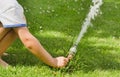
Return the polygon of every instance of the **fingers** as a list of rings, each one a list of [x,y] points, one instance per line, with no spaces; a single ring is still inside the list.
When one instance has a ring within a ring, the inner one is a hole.
[[[68,60],[71,60],[73,57],[73,55],[69,55],[67,56]]]
[[[63,61],[66,62],[70,61],[68,59],[68,58],[63,57]]]
[[[64,58],[63,56],[63,66],[61,67],[64,67],[68,64],[69,60],[68,58]]]
[[[64,66],[66,66],[68,64],[69,60],[70,59],[66,58],[64,60]]]
[[[69,60],[68,58],[62,57],[57,57],[56,60],[57,60],[56,63],[57,61],[56,65],[57,63],[57,68],[62,68],[66,66],[68,64]]]

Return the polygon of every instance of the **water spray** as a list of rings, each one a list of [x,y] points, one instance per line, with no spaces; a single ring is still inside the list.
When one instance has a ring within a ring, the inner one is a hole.
[[[75,55],[77,51],[77,47],[79,43],[81,40],[81,39],[84,35],[84,32],[85,34],[88,28],[91,24],[91,20],[96,18],[94,17],[98,15],[100,11],[100,7],[103,3],[102,0],[92,0],[92,4],[93,3],[90,7],[90,10],[86,18],[85,17],[85,21],[84,21],[80,32],[77,39],[74,43],[72,47],[70,48],[68,56],[69,59],[72,59],[74,55]]]

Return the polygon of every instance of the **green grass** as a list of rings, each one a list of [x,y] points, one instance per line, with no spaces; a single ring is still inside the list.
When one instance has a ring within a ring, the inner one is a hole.
[[[51,68],[40,61],[27,50],[18,39],[13,44],[7,51],[10,54],[3,59],[9,63],[12,66],[5,69],[4,68],[0,68],[0,77],[119,77],[120,75],[120,27],[119,29],[120,23],[119,21],[120,17],[120,1],[118,0],[104,0],[104,4],[101,8],[102,14],[96,17],[96,19],[92,22],[93,26],[89,28],[87,32],[82,39],[77,49],[78,51],[75,57],[71,61],[68,65],[67,67],[60,69]],[[19,0],[20,4],[24,7],[25,11],[25,13],[28,23],[29,28],[32,34],[36,37],[37,37],[46,50],[54,56],[58,56],[60,55],[67,56],[68,51],[72,44],[75,40],[81,28],[81,26],[89,10],[89,7],[91,3],[90,0],[78,0],[76,3],[75,0]]]

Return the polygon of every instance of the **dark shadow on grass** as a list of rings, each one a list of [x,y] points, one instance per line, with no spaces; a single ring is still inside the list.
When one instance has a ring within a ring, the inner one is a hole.
[[[42,62],[39,61],[38,58],[37,58],[30,53],[29,52],[29,51],[22,49],[24,50],[20,49],[22,50],[14,50],[11,52],[10,50],[8,53],[9,55],[3,57],[3,58],[6,62],[12,66],[34,66],[39,64],[42,65]]]

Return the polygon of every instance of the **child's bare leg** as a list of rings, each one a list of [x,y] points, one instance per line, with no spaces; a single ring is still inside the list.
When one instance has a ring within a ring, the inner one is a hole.
[[[8,66],[8,64],[4,61],[1,59],[1,56],[9,46],[14,40],[15,40],[16,36],[15,32],[11,29],[7,29],[3,28],[1,22],[0,25],[0,65],[4,67]]]
[[[0,56],[1,56],[3,52],[7,49],[12,42],[16,39],[17,35],[14,31],[13,29],[9,28],[3,28],[1,21],[0,24]]]
[[[40,59],[45,63],[51,66],[56,67],[62,67],[66,66],[66,65],[68,61],[68,59],[63,57],[60,57],[54,58],[44,49],[36,38],[30,33],[26,27],[22,27],[18,28],[14,28],[15,31],[18,35],[23,44],[36,56]]]
[[[5,29],[3,28],[1,22],[0,25],[0,41],[7,33],[8,32],[12,29]]]
[[[6,34],[2,40],[0,40],[0,57],[10,45],[16,38],[17,37],[14,31],[12,29],[10,32]],[[8,66],[8,64],[0,58],[0,65],[4,67]]]
[[[0,21],[0,42],[2,40],[7,33],[8,31],[9,33],[10,29],[5,29],[2,27],[2,23]],[[4,53],[3,54],[4,56]],[[5,54],[6,54],[6,53],[5,52]]]
[[[7,67],[9,64],[5,62],[5,61],[0,58],[0,66],[5,67]]]
[[[16,33],[12,30],[11,30],[6,34],[5,35],[0,41],[0,57],[5,51],[11,44],[17,37]]]

